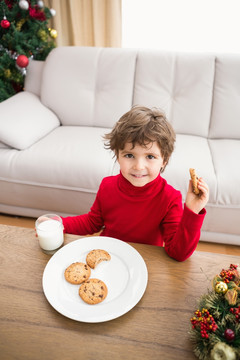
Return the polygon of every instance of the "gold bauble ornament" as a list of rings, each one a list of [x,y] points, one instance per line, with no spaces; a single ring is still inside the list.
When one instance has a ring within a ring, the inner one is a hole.
[[[235,352],[233,348],[230,346],[222,342],[217,342],[214,346],[210,353],[211,357],[211,360],[236,360],[237,357]]]
[[[224,294],[228,291],[228,287],[226,283],[222,281],[221,281],[217,283],[215,287],[215,292],[219,294]]]
[[[48,28],[51,37],[55,39],[56,37],[57,39],[57,31],[54,29],[49,28],[49,30]]]

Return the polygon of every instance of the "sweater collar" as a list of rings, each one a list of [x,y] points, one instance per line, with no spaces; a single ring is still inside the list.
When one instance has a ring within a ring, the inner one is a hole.
[[[125,178],[124,177],[120,171],[118,182],[118,184],[120,191],[124,193],[125,195],[138,197],[155,196],[163,185],[163,180],[160,174],[152,181],[149,183],[141,187],[137,187],[133,185]]]

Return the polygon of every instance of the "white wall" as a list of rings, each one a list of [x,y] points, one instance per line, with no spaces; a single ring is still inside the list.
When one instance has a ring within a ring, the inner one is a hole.
[[[173,51],[195,51],[235,53],[240,53],[240,0],[122,0],[122,17],[123,21],[122,32],[122,47],[143,48],[149,48]]]

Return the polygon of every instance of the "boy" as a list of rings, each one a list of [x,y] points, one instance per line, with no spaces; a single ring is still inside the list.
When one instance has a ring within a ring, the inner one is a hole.
[[[117,238],[124,241],[163,246],[168,255],[179,261],[184,261],[193,253],[199,241],[201,228],[206,212],[204,208],[209,199],[209,191],[207,185],[201,177],[198,182],[199,195],[195,195],[192,189],[192,183],[190,179],[185,205],[183,210],[181,193],[169,185],[160,175],[164,170],[174,149],[175,135],[173,128],[167,121],[163,113],[156,109],[151,109],[144,107],[136,106],[122,116],[110,133],[105,135],[105,146],[113,151],[120,166],[120,174],[104,178],[101,183],[94,203],[89,213],[83,215],[63,218],[64,232],[81,235],[92,234],[102,230],[101,235]]]

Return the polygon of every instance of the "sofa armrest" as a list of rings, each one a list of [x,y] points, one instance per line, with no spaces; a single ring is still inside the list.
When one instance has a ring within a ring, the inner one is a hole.
[[[24,83],[24,90],[35,94],[36,95],[40,96],[41,92],[42,75],[45,63],[45,61],[32,60],[31,59],[27,68],[27,72]]]
[[[59,119],[57,117],[54,113],[42,104],[38,96],[26,91],[17,94],[6,100],[0,104],[0,142],[2,142],[9,146],[19,150],[23,150],[29,147],[60,125]]]

